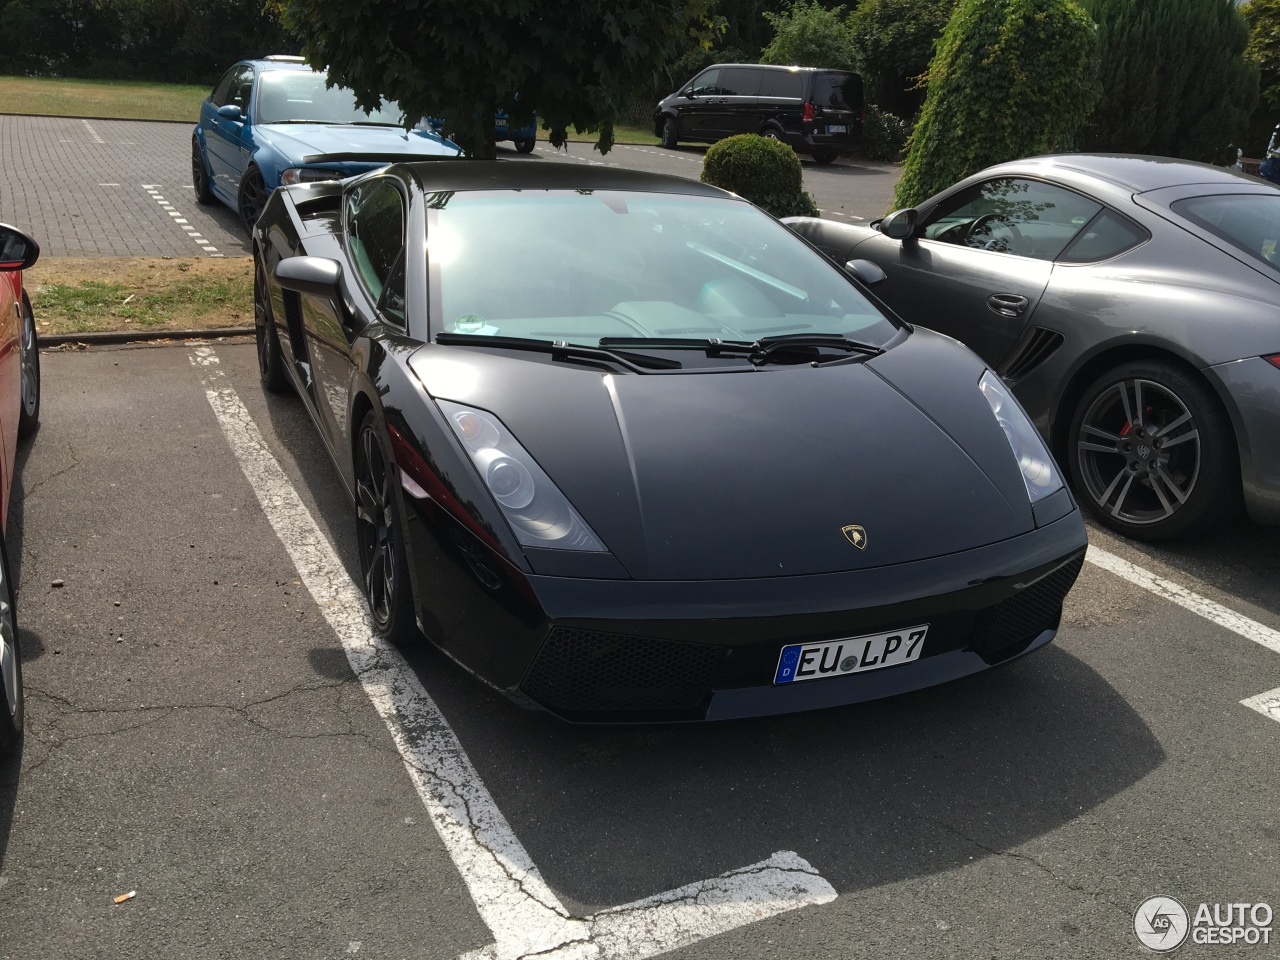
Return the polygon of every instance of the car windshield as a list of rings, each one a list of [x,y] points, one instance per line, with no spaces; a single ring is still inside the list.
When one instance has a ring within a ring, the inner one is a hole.
[[[753,341],[768,336],[819,333],[842,334],[881,346],[897,329],[838,269],[824,260],[787,229],[746,202],[729,199],[604,191],[510,191],[443,192],[429,198],[428,247],[432,325],[436,331],[553,340],[596,347],[602,338],[720,339]]]
[[[338,87],[326,88],[326,73],[311,71],[278,70],[262,73],[255,122],[261,124],[288,122],[312,122],[334,124],[369,123],[400,126],[402,114],[395,103],[384,103],[381,109],[370,113],[356,105],[354,94],[349,90]]]
[[[1203,196],[1174,202],[1171,207],[1175,212],[1274,269],[1280,270],[1280,193],[1263,195],[1251,194]]]

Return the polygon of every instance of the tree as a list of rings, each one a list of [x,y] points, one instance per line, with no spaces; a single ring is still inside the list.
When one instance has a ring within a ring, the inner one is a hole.
[[[712,26],[707,14],[712,0],[489,0],[360,0],[281,0],[288,24],[305,40],[304,53],[313,67],[328,68],[330,81],[353,90],[360,106],[375,108],[385,99],[397,101],[410,121],[423,116],[443,116],[461,144],[472,157],[495,157],[493,111],[504,108],[517,124],[528,119],[535,108],[554,145],[563,145],[569,125],[580,131],[600,131],[596,149],[606,153],[613,144],[613,125],[632,90],[654,84],[658,70],[684,53],[692,38],[707,43]]]
[[[1280,0],[1252,0],[1241,10],[1249,25],[1249,37],[1246,52],[1247,58],[1258,66],[1260,72],[1259,85],[1261,104],[1275,112],[1280,112]]]
[[[924,86],[920,81],[933,57],[935,43],[945,28],[955,7],[956,0],[863,0],[848,19],[859,67],[873,102],[897,115],[908,117],[918,113],[924,98]]]
[[[797,66],[809,66],[851,70],[855,68],[853,38],[845,19],[843,5],[827,10],[816,0],[796,0],[782,13],[763,12],[763,16],[774,29],[774,37],[761,53],[760,62]]]
[[[921,116],[911,138],[904,172],[895,191],[895,203],[900,207],[916,205],[943,188],[991,164],[1035,154],[1070,149],[1077,131],[1097,101],[1096,28],[1086,13],[1069,0],[961,0],[938,44],[938,51],[928,70],[928,90]]]
[[[1080,146],[1089,151],[1152,154],[1207,161],[1219,159],[1226,146],[1241,139],[1258,95],[1258,70],[1244,56],[1249,37],[1248,25],[1232,0],[1083,0],[1098,25],[1104,96],[1081,133]]]

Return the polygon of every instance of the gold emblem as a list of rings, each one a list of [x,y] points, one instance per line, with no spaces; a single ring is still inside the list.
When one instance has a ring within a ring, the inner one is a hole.
[[[854,546],[860,550],[865,550],[867,542],[867,535],[864,527],[856,524],[842,526],[841,530],[846,539]]]

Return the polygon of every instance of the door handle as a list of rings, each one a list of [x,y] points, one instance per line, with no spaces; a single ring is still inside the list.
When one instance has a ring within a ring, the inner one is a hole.
[[[992,311],[1004,317],[1015,318],[1022,315],[1026,310],[1029,304],[1028,297],[1012,294],[995,294],[987,298],[987,305]]]

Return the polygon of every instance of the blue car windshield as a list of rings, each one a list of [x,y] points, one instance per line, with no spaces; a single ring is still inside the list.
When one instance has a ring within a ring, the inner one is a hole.
[[[842,334],[883,346],[897,329],[844,275],[783,226],[745,201],[665,194],[600,191],[496,190],[437,194],[429,198],[427,240],[432,328],[437,331],[554,340],[595,347],[603,337],[753,340],[768,336],[813,333]]]
[[[311,71],[278,70],[264,72],[260,78],[255,121],[259,124],[290,122],[310,122],[332,124],[368,123],[400,126],[402,114],[395,103],[384,103],[381,109],[368,113],[357,105],[352,91],[338,87],[326,88],[326,73]]]

